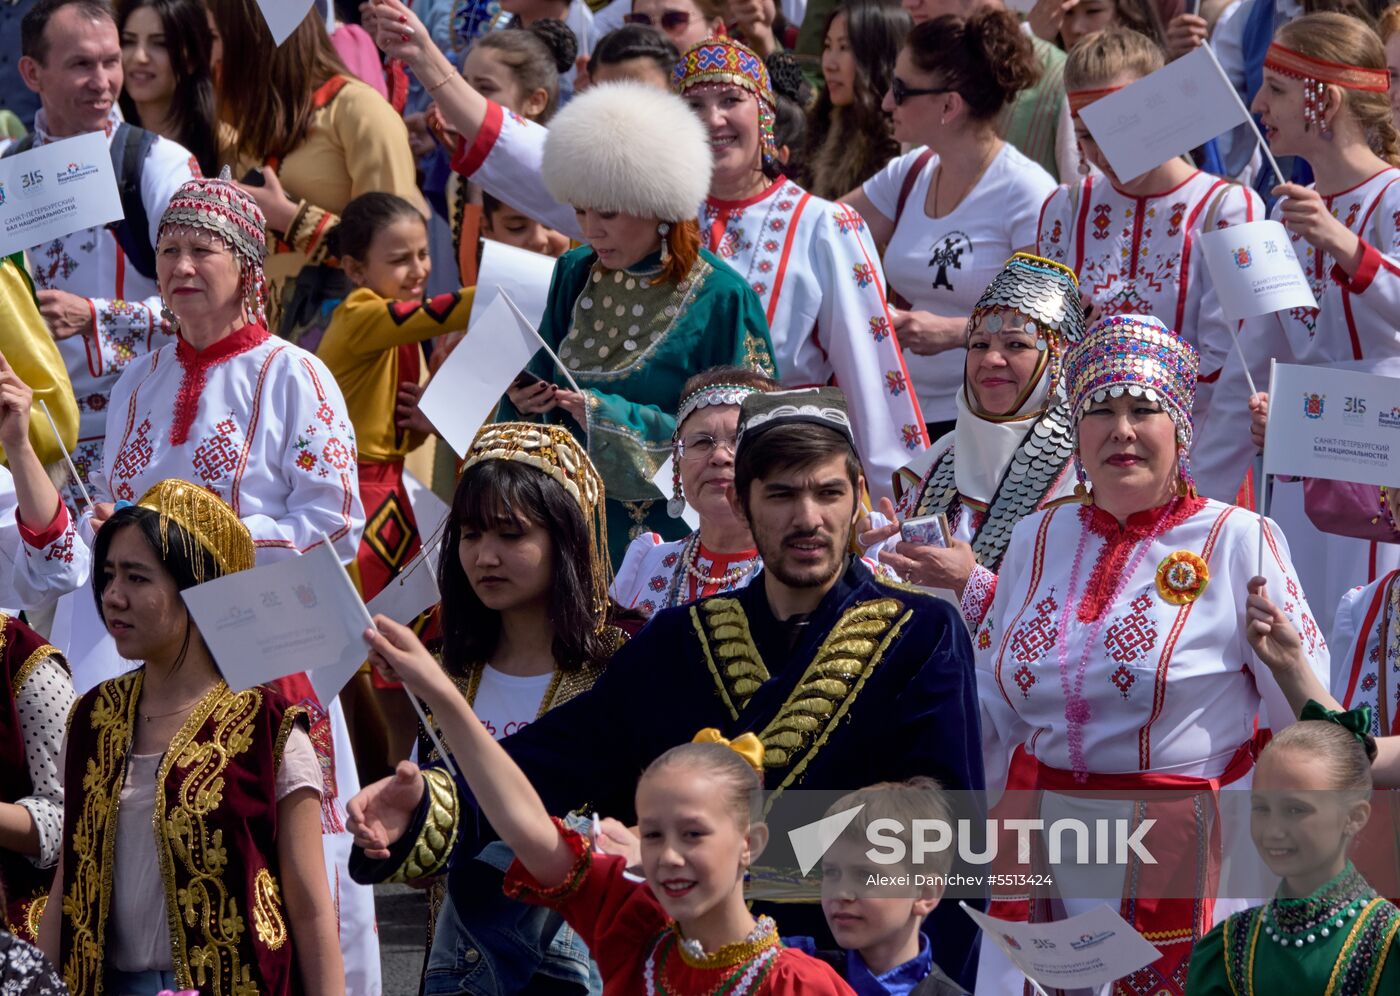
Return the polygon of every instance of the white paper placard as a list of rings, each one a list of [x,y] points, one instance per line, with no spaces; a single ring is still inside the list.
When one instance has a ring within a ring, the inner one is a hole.
[[[1202,251],[1224,315],[1231,322],[1293,308],[1317,308],[1317,303],[1294,251],[1286,229],[1278,221],[1262,220],[1205,232],[1199,237]]]
[[[465,456],[475,436],[511,383],[543,345],[533,327],[520,321],[510,308],[508,295],[499,294],[470,332],[459,342],[427,385],[419,401],[419,409],[459,456]]]
[[[301,23],[312,9],[313,0],[255,0],[270,30],[276,45],[280,46]]]
[[[1271,377],[1269,414],[1264,453],[1264,472],[1386,486],[1400,485],[1400,378],[1327,367],[1275,363]]]
[[[81,231],[124,218],[105,133],[98,131],[51,143],[0,160],[0,255],[6,255]]]
[[[1157,71],[1082,108],[1080,116],[1121,182],[1130,180],[1250,120],[1230,82],[1213,61],[1204,45]]]
[[[985,936],[997,945],[1025,976],[1046,987],[1066,989],[1096,988],[1132,973],[1161,957],[1161,952],[1128,924],[1116,911],[1104,905],[1067,919],[1044,923],[1011,922],[992,917],[959,903],[983,931]]]
[[[235,691],[305,671],[323,707],[328,705],[368,656],[364,633],[372,624],[369,613],[329,543],[324,541],[308,553],[219,578],[181,592],[185,602],[228,686]]]
[[[672,456],[668,456],[651,480],[660,492],[663,501],[669,500],[673,494],[673,472],[674,464]],[[687,501],[680,519],[693,531],[699,529],[700,522],[698,514]]]
[[[476,288],[476,295],[468,325],[468,331],[475,327],[475,315],[484,314],[501,291],[507,293],[533,328],[538,328],[544,315],[554,269],[557,262],[555,258],[521,249],[484,238]]]

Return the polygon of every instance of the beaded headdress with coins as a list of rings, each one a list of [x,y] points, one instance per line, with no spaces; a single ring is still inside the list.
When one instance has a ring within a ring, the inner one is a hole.
[[[232,181],[229,168],[225,165],[218,178],[199,178],[188,181],[178,188],[161,217],[158,234],[170,227],[199,229],[213,234],[226,244],[238,261],[240,269],[240,289],[248,315],[262,326],[266,324],[264,303],[266,287],[263,265],[267,253],[265,217],[256,202]]]
[[[158,513],[163,557],[169,556],[169,523],[175,523],[184,539],[184,555],[191,565],[196,581],[201,584],[214,578],[205,576],[203,558],[195,555],[194,547],[198,546],[212,555],[218,567],[216,578],[250,569],[255,565],[255,547],[249,530],[229,505],[205,488],[180,479],[166,479],[152,486],[134,505]]]
[[[1072,269],[1054,261],[1019,251],[1010,258],[984,291],[971,313],[967,329],[969,337],[980,323],[984,331],[995,334],[1003,330],[1005,319],[998,309],[1010,309],[1025,318],[1024,331],[1035,336],[1036,345],[1049,365],[1050,392],[1053,396],[1060,383],[1064,352],[1083,338],[1085,326],[1077,276]]]
[[[1187,455],[1192,442],[1192,416],[1199,363],[1196,348],[1153,316],[1121,315],[1099,321],[1066,356],[1065,367],[1071,413],[1076,424],[1091,404],[1120,396],[1144,397],[1159,404],[1175,424],[1181,482],[1188,488],[1193,486]]]
[[[485,425],[477,435],[467,453],[462,468],[463,473],[477,464],[490,460],[517,461],[532,466],[560,484],[580,508],[589,534],[593,606],[596,629],[601,630],[606,623],[610,574],[603,481],[585,450],[568,430],[559,426],[520,422],[505,422]]]
[[[755,95],[758,103],[761,153],[764,165],[776,162],[777,152],[774,130],[776,101],[767,67],[762,58],[745,45],[729,37],[707,39],[687,49],[672,71],[672,86],[681,96],[693,87],[735,85]]]

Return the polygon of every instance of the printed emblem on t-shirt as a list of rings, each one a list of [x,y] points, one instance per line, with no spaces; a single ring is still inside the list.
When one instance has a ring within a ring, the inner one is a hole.
[[[967,256],[967,265],[970,269],[973,247],[969,236],[961,231],[952,231],[936,241],[930,251],[929,268],[937,268],[931,285],[935,289],[943,288],[951,291],[955,290],[949,275],[950,270],[960,270],[964,268],[964,256]]]

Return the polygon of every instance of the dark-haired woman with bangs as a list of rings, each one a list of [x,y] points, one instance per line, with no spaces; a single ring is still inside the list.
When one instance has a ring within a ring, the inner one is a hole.
[[[441,664],[496,739],[507,736],[592,686],[625,636],[609,623],[607,546],[602,481],[583,447],[562,427],[510,422],[490,425],[478,435],[466,457],[443,536],[438,570],[443,638]],[[586,992],[590,973],[588,952],[558,915],[504,898],[501,881],[513,854],[498,842],[452,871],[474,887],[453,892],[474,897],[470,906],[438,905],[425,968],[424,993],[486,992],[471,985],[469,979],[492,980],[491,992]],[[435,886],[439,903],[446,889]]]
[[[830,14],[824,34],[822,71],[826,84],[809,116],[809,138],[807,155],[808,189],[819,197],[835,199],[864,182],[901,153],[899,144],[894,138],[881,104],[894,76],[895,59],[913,24],[908,12],[892,0],[849,0]]]
[[[65,805],[63,846],[41,930],[41,943],[74,995],[146,996],[160,989],[197,989],[210,993],[253,991],[269,995],[346,992],[344,970],[321,842],[321,775],[305,712],[269,686],[230,691],[180,596],[184,589],[254,567],[254,539],[232,509],[202,486],[165,479],[106,519],[95,539],[93,589],[99,612],[121,655],[142,665],[87,692],[71,712],[64,754]]]
[[[119,99],[124,119],[180,144],[192,153],[205,176],[218,175],[219,154],[213,80],[211,74],[211,38],[208,30],[206,9],[200,0],[120,0],[115,9],[122,50],[124,84]]]

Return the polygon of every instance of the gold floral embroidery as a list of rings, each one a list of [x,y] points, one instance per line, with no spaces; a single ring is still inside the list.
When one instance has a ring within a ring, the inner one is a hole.
[[[276,951],[286,942],[287,934],[279,886],[269,870],[264,867],[259,869],[255,876],[253,891],[253,921],[257,938],[270,950]]]
[[[45,660],[51,657],[57,657],[59,665],[67,672],[66,663],[57,648],[47,643],[34,650],[31,654],[14,674],[12,681],[12,695],[18,697],[22,688],[34,670]]]
[[[765,747],[765,767],[770,770],[792,767],[777,792],[794,782],[825,743],[831,728],[844,716],[911,612],[896,599],[886,598],[857,604],[846,610],[823,641],[803,675],[767,727],[759,735]],[[771,677],[754,644],[743,609],[737,599],[711,598],[691,607],[691,616],[704,653],[722,699],[734,720],[747,705],[752,694]]]
[[[142,677],[139,670],[97,686],[89,718],[94,737],[93,755],[88,761],[82,777],[81,807],[71,828],[72,868],[64,875],[73,883],[63,891],[61,911],[70,937],[62,972],[70,992],[97,992],[102,980],[106,914],[110,900],[115,848],[116,806],[124,775]],[[76,703],[69,722],[79,709]]]
[[[241,963],[239,941],[246,927],[236,896],[230,894],[222,877],[229,861],[221,831],[209,830],[205,821],[223,803],[224,773],[233,758],[251,748],[255,720],[262,706],[262,695],[256,688],[234,693],[221,681],[199,703],[173,739],[159,769],[157,786],[176,784],[176,799],[168,815],[166,793],[157,791],[154,820],[158,858],[167,898],[167,910],[176,978],[184,988],[197,988],[214,996],[253,996],[257,991],[249,966]],[[187,947],[184,927],[200,929],[203,943]],[[212,720],[213,728],[207,740],[196,741],[196,736]],[[188,883],[184,888],[177,888],[176,861]]]
[[[705,657],[721,697],[732,719],[736,719],[752,695],[770,676],[753,642],[746,616],[739,602],[731,598],[710,598],[691,607],[691,617]]]
[[[22,936],[31,943],[38,943],[39,929],[49,897],[43,894],[30,902],[25,909],[23,928],[25,932]]]

